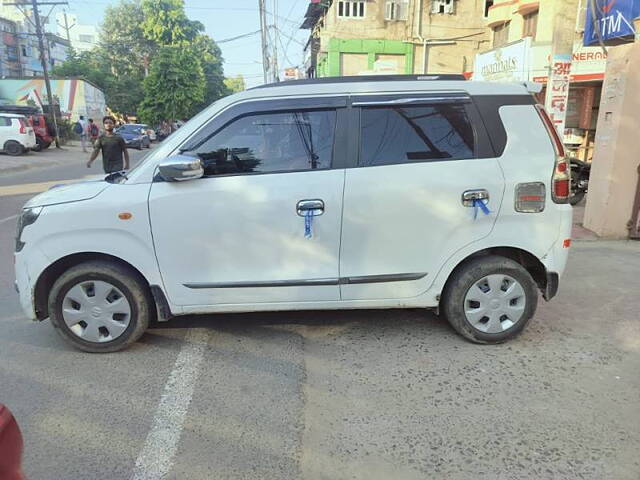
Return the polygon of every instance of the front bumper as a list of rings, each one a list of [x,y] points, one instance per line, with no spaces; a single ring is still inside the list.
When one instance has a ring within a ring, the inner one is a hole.
[[[49,263],[48,260],[38,249],[26,247],[20,252],[15,254],[15,287],[18,293],[21,307],[26,317],[33,321],[37,320],[35,308],[35,284],[40,275]]]

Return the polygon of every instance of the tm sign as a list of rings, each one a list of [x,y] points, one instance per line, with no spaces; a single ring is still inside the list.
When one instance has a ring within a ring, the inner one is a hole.
[[[598,45],[601,38],[605,45],[615,45],[627,42],[633,42],[636,33],[634,27],[633,20],[640,15],[640,0],[595,0],[586,2],[588,6],[585,25],[584,40],[584,46]]]

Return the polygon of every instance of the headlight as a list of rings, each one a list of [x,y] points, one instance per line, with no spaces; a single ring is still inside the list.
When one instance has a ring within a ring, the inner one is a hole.
[[[43,208],[44,207],[32,207],[34,208],[23,209],[22,213],[18,220],[16,237],[15,248],[15,252],[19,252],[24,248],[25,243],[21,241],[21,236],[23,232],[24,228],[36,222]]]

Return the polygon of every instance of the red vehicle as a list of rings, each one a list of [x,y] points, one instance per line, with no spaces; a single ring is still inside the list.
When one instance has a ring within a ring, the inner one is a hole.
[[[37,146],[32,150],[39,151],[48,148],[54,139],[51,135],[48,128],[45,116],[41,113],[36,114],[27,116],[29,122],[33,128],[36,136]]]
[[[36,146],[32,149],[35,151],[40,151],[49,147],[54,139],[52,135],[45,116],[38,108],[30,106],[14,105],[0,105],[0,113],[17,113],[25,116],[32,127],[36,136]]]
[[[4,405],[0,404],[0,479],[5,480],[21,480],[24,478],[21,467],[21,461],[23,446],[23,441],[21,433],[16,421],[12,414]]]

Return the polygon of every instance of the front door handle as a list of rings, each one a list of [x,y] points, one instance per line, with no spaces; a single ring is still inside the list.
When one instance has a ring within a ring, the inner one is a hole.
[[[299,216],[306,216],[310,212],[311,216],[318,216],[323,214],[325,206],[323,201],[319,199],[311,199],[309,200],[302,200],[297,203],[296,211]]]
[[[462,193],[462,202],[463,206],[468,207],[474,207],[475,201],[485,201],[485,202],[489,200],[489,192],[485,189],[477,189],[473,190],[468,190]]]

